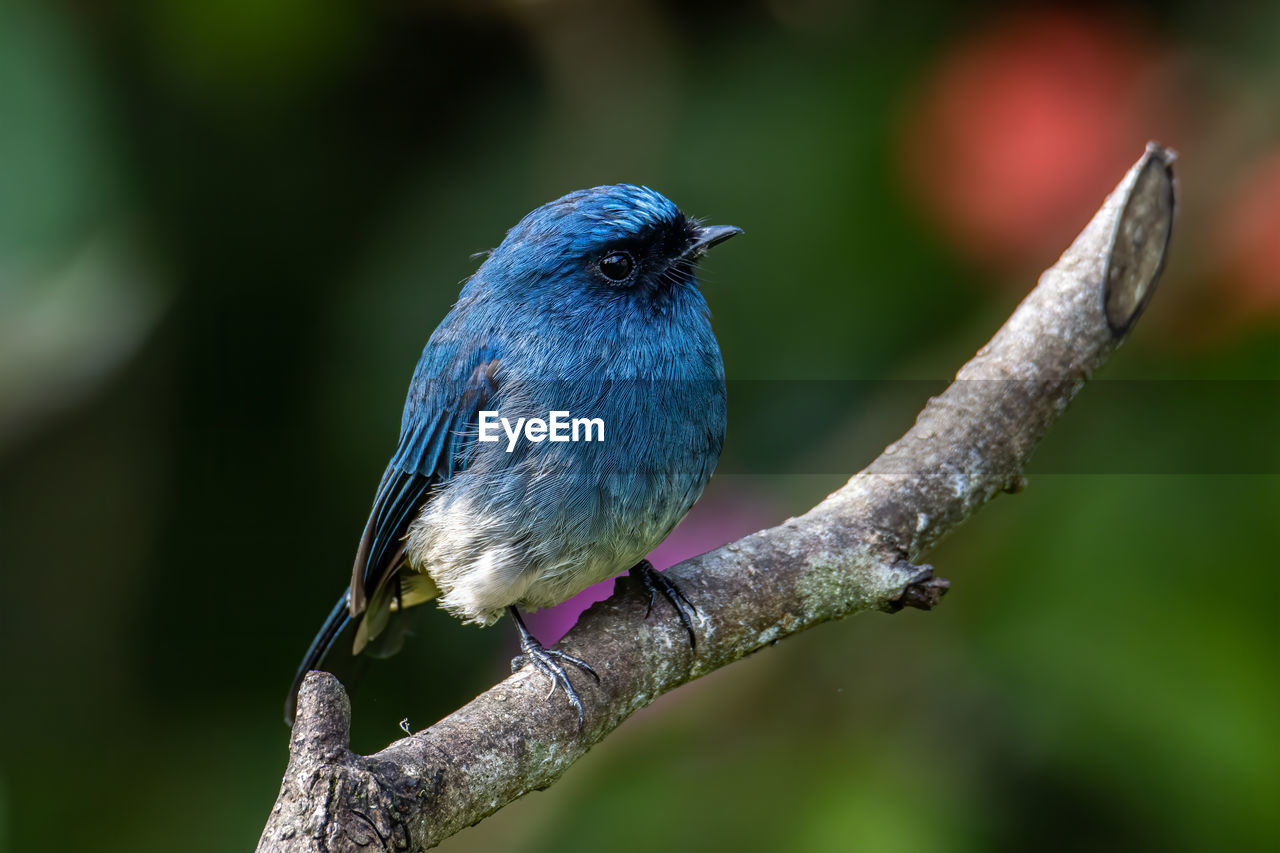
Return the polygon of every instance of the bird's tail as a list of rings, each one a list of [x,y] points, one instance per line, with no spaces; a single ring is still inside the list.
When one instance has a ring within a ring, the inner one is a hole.
[[[295,718],[297,698],[304,676],[311,670],[318,669],[338,638],[352,618],[348,606],[349,590],[345,590],[310,645],[294,677],[284,708],[284,716],[287,725],[292,726]]]

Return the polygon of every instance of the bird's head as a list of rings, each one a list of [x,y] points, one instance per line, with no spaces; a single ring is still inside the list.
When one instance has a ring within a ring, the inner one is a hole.
[[[705,226],[683,214],[669,199],[647,187],[619,184],[575,191],[528,213],[508,234],[499,247],[492,252],[482,268],[487,285],[517,289],[527,295],[581,295],[651,302],[680,289],[693,287],[695,264],[708,249],[742,231],[734,226]]]

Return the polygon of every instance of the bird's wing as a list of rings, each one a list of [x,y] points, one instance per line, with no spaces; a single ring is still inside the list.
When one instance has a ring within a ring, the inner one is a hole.
[[[399,602],[402,593],[399,572],[405,561],[405,539],[410,525],[429,498],[432,489],[445,482],[466,464],[468,447],[475,437],[477,416],[497,391],[499,360],[493,346],[451,347],[434,353],[430,344],[415,373],[406,407],[398,446],[382,478],[356,554],[349,598],[351,616],[369,610],[356,639],[357,652],[385,626],[392,602]],[[429,600],[433,595],[414,595],[419,600]]]

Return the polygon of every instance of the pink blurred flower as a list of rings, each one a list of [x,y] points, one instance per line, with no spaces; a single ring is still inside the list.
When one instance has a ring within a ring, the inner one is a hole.
[[[1143,76],[1158,55],[1113,19],[1086,13],[1040,10],[1012,16],[963,40],[939,62],[907,117],[904,167],[912,190],[958,248],[980,260],[1006,266],[1042,261],[1045,255],[1063,249],[1151,138],[1161,130]]]

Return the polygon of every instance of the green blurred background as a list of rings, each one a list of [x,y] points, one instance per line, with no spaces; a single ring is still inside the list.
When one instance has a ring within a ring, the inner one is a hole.
[[[937,612],[861,616],[802,635],[669,695],[628,723],[556,783],[445,843],[443,850],[798,849],[802,850],[1273,849],[1280,834],[1280,611],[1274,591],[1280,498],[1280,5],[1194,2],[1054,6],[777,0],[750,3],[168,0],[0,3],[0,602],[0,850],[229,851],[253,846],[276,794],[288,743],[279,708],[294,665],[344,582],[372,493],[395,438],[404,388],[421,346],[484,251],[528,209],[578,187],[623,180],[655,186],[692,214],[747,230],[707,261],[703,282],[732,382],[730,432],[721,471],[663,562],[804,511],[909,426],[916,408],[989,336],[1153,137],[1176,148],[1182,205],[1164,282],[1133,336],[1045,441],[1021,496],[999,499],[928,557],[955,586]],[[371,752],[395,737],[402,717],[420,729],[501,676],[515,647],[509,625],[482,632],[425,607],[406,651],[353,681],[354,746]],[[548,641],[573,618],[573,604],[537,623]]]

